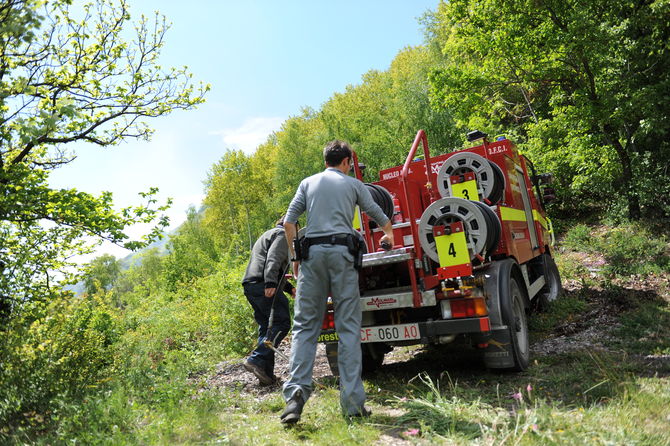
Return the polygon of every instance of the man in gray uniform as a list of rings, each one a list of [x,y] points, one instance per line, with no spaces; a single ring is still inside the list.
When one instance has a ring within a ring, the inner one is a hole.
[[[294,275],[298,276],[290,366],[290,377],[283,387],[283,393],[287,406],[281,417],[282,423],[294,423],[299,420],[304,404],[312,392],[312,374],[318,337],[326,308],[328,295],[332,296],[335,312],[335,326],[339,336],[338,353],[338,363],[340,374],[340,399],[343,412],[348,416],[365,416],[370,414],[364,406],[365,394],[361,376],[361,351],[360,340],[361,314],[359,303],[358,273],[354,266],[354,258],[347,245],[347,239],[354,236],[352,223],[356,204],[378,223],[385,233],[381,241],[393,244],[393,233],[390,221],[375,202],[362,182],[347,175],[352,166],[352,151],[346,142],[332,141],[324,148],[325,171],[302,180],[285,216],[285,231],[292,260],[296,258],[292,242],[296,236],[296,222],[301,214],[307,210],[307,223],[305,236],[309,244],[309,251],[306,259],[293,263]]]
[[[274,352],[263,343],[267,338],[277,346],[288,333],[290,326],[289,303],[284,291],[291,293],[292,287],[287,282],[283,290],[277,290],[288,263],[288,248],[284,232],[283,217],[276,222],[276,227],[265,232],[254,244],[249,262],[242,282],[245,295],[254,311],[254,317],[259,327],[258,332],[258,345],[243,365],[246,370],[254,374],[258,379],[261,385],[270,385],[277,381],[274,375]],[[267,332],[269,324],[270,314],[274,305],[274,314],[271,332]]]

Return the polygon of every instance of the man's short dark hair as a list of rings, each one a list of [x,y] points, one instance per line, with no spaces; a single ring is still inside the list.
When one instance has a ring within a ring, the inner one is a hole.
[[[345,158],[352,158],[352,151],[350,147],[345,141],[335,140],[328,143],[325,147],[323,152],[324,160],[328,166],[332,167],[340,165]]]

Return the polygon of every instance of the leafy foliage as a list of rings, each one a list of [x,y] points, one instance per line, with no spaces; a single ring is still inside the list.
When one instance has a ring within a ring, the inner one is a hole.
[[[204,203],[206,207],[205,220],[211,234],[215,234],[224,252],[230,252],[238,255],[250,249],[261,229],[277,219],[266,215],[271,189],[271,166],[259,164],[258,156],[249,157],[241,151],[227,151],[220,161],[213,166],[207,180],[208,193]]]
[[[670,269],[670,245],[665,236],[653,233],[650,229],[640,224],[631,223],[614,227],[606,226],[592,227],[582,224],[576,225],[566,233],[563,239],[563,245],[567,248],[583,252],[599,254],[603,257],[602,266],[607,273],[614,275],[625,276],[636,274],[665,273]]]
[[[386,72],[370,71],[363,76],[363,82],[357,86],[349,86],[345,92],[335,94],[323,107],[320,116],[328,130],[328,137],[342,139],[350,142],[358,153],[359,159],[367,165],[366,177],[373,182],[378,170],[402,164],[418,130],[423,129],[427,132],[432,153],[443,153],[460,145],[462,139],[458,135],[449,110],[431,108],[429,93],[428,73],[437,62],[431,53],[425,47],[405,48],[395,58]]]
[[[115,257],[109,254],[105,254],[96,258],[85,266],[84,287],[87,294],[95,294],[101,291],[109,291],[116,281],[120,273],[120,267]]]
[[[169,238],[168,254],[164,260],[163,265],[164,286],[171,291],[175,291],[179,288],[186,286],[195,279],[212,274],[217,268],[221,255],[210,230],[201,223],[202,215],[191,208],[188,212],[187,221],[179,227],[177,233]]]
[[[154,197],[157,188],[141,194],[146,203],[116,211],[113,207],[111,194],[105,193],[98,197],[72,189],[52,190],[47,183],[49,171],[68,163],[76,156],[64,146],[70,142],[87,142],[102,146],[114,145],[128,138],[148,138],[151,132],[144,119],[162,116],[176,109],[190,109],[203,101],[207,86],[194,87],[185,68],[164,71],[157,63],[167,28],[164,19],[157,15],[152,24],[143,16],[135,28],[135,36],[126,41],[130,17],[125,0],[98,0],[75,10],[69,1],[10,0],[0,6],[1,27],[0,54],[0,272],[1,303],[5,313],[19,310],[20,302],[37,298],[40,293],[47,293],[55,274],[66,274],[68,263],[65,259],[86,249],[81,236],[92,235],[136,250],[156,238],[167,224],[167,218],[158,216],[169,205],[159,205]],[[129,241],[123,229],[137,222],[157,224],[143,241]]]
[[[629,217],[639,219],[643,208],[648,215],[668,215],[668,201],[658,196],[666,197],[667,173],[664,169],[670,154],[667,140],[669,111],[667,101],[670,53],[666,44],[670,31],[666,24],[670,18],[670,6],[666,1],[643,2],[617,1],[550,1],[546,2],[489,0],[478,2],[458,0],[442,3],[428,21],[433,43],[442,56],[442,63],[431,75],[432,92],[437,104],[453,112],[459,123],[472,127],[477,126],[496,132],[512,132],[523,142],[531,157],[556,173],[564,189],[563,204],[605,202],[610,211],[627,208]]]
[[[69,272],[69,257],[88,248],[82,236],[92,235],[137,249],[159,235],[164,218],[144,240],[128,242],[124,229],[135,222],[155,222],[163,206],[154,200],[155,188],[141,195],[145,203],[116,212],[109,193],[97,197],[73,189],[53,190],[47,186],[48,173],[76,156],[64,144],[77,141],[109,146],[129,137],[145,138],[151,135],[143,120],[199,104],[207,87],[194,87],[186,70],[164,70],[156,64],[166,29],[164,19],[140,20],[130,41],[128,5],[122,0],[98,0],[74,14],[68,1],[9,0],[0,7],[0,265],[0,442],[146,443],[253,442],[298,443],[323,442],[370,443],[381,433],[376,426],[417,427],[406,432],[429,441],[498,442],[512,439],[520,443],[660,441],[667,439],[667,429],[626,425],[629,432],[611,432],[611,425],[630,423],[631,413],[659,424],[668,397],[663,380],[633,382],[628,372],[638,366],[618,357],[570,354],[542,359],[528,373],[534,384],[552,386],[561,399],[548,392],[534,400],[530,390],[509,402],[499,391],[515,387],[514,376],[462,378],[460,388],[443,375],[445,360],[434,375],[407,383],[410,377],[400,377],[402,394],[393,389],[393,379],[367,382],[372,403],[385,405],[402,395],[403,418],[379,415],[374,424],[347,424],[338,417],[335,389],[317,392],[305,416],[305,428],[281,432],[265,421],[282,406],[279,398],[261,404],[242,397],[235,390],[213,393],[201,377],[224,358],[244,356],[256,343],[252,312],[239,285],[251,245],[285,210],[300,180],[323,169],[322,146],[330,139],[347,139],[367,166],[366,177],[372,181],[379,170],[402,163],[417,130],[426,129],[433,154],[461,146],[464,131],[478,128],[514,138],[535,163],[554,172],[559,202],[553,217],[578,216],[577,211],[636,216],[636,200],[645,215],[668,217],[667,137],[667,2],[542,2],[489,0],[444,2],[425,19],[428,30],[426,45],[400,51],[387,71],[368,71],[360,83],[332,96],[320,109],[301,109],[252,154],[228,150],[207,174],[205,208],[189,211],[187,222],[170,238],[166,256],[153,249],[138,254],[126,271],[112,256],[98,257],[80,271],[88,294],[76,297],[61,290],[54,277]],[[589,288],[626,279],[632,274],[668,274],[668,240],[641,224],[594,227],[557,222],[568,229],[562,245],[580,253],[560,253],[556,259],[564,279],[581,279],[583,290],[556,302],[529,323],[540,335],[578,318],[594,304],[585,300]],[[667,354],[667,305],[659,301],[632,308],[622,319],[625,347],[641,353]],[[614,286],[601,292],[600,299],[625,306],[633,298]],[[585,416],[574,410],[577,405],[595,405]]]
[[[117,324],[112,312],[101,299],[74,299],[66,295],[55,296],[49,305],[33,305],[27,315],[33,322],[25,325],[24,320],[14,319],[0,331],[0,365],[0,425],[16,428],[42,424],[59,404],[70,404],[81,400],[98,381],[104,378],[106,369],[112,362],[111,346],[118,338]],[[0,437],[9,432],[4,429]]]

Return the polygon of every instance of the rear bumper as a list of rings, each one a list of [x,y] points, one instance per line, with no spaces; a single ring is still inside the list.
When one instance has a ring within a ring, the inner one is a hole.
[[[419,323],[421,337],[429,338],[442,335],[466,333],[486,333],[490,332],[490,322],[488,317],[482,317],[480,318],[471,318],[444,320],[424,322]]]
[[[423,343],[427,342],[432,338],[439,336],[454,334],[475,333],[486,335],[490,333],[491,329],[490,321],[488,317],[482,317],[480,318],[470,318],[443,320],[434,321],[418,322],[420,339],[416,339],[416,343]],[[331,343],[338,342],[339,338],[335,330],[323,330],[318,338],[318,342],[325,343]]]

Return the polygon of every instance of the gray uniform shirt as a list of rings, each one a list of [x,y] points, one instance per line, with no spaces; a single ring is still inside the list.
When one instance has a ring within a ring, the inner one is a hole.
[[[322,172],[306,178],[301,182],[285,216],[285,222],[296,223],[303,212],[307,211],[307,222],[305,236],[309,238],[338,234],[349,234],[353,232],[352,223],[356,204],[381,226],[385,225],[389,220],[380,207],[375,203],[365,185],[357,179],[346,175],[336,168],[329,167]]]

